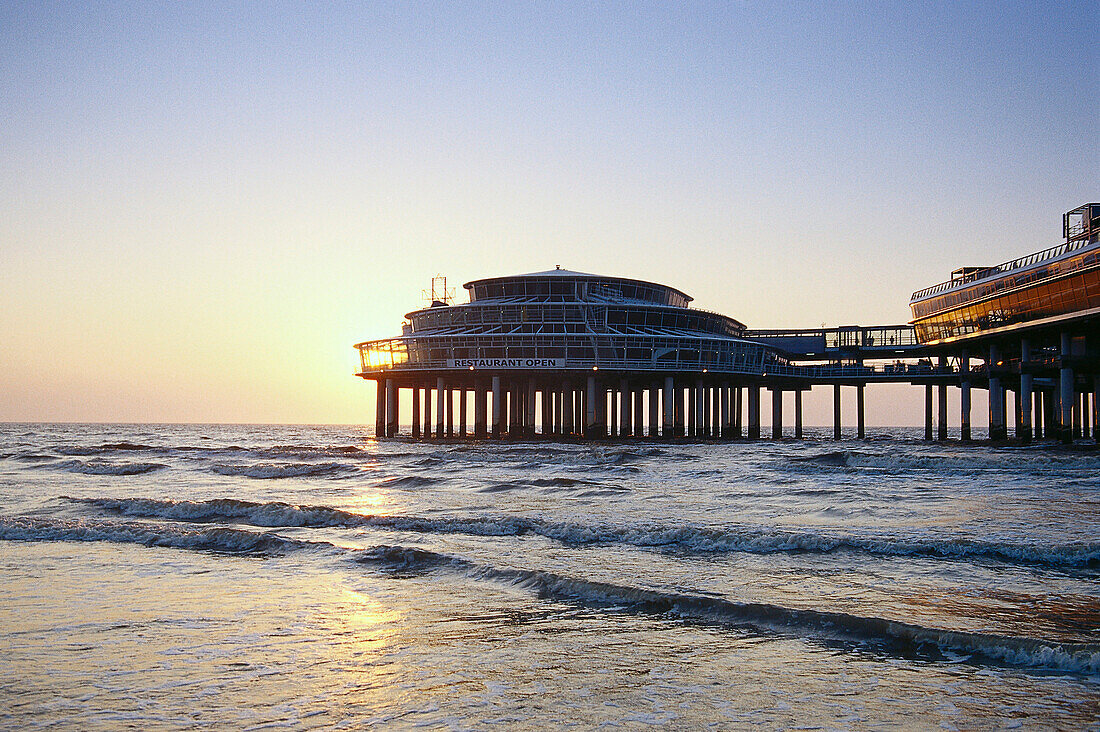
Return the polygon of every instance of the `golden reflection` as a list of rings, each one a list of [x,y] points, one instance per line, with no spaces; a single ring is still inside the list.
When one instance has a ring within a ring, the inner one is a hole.
[[[386,606],[372,597],[353,590],[343,589],[338,601],[335,620],[345,632],[354,636],[354,648],[356,652],[381,650],[390,644],[391,639],[399,632],[403,614],[397,610]]]
[[[362,368],[365,372],[391,368],[408,362],[408,352],[405,342],[399,340],[375,341],[358,345],[360,351]]]
[[[390,515],[394,508],[389,494],[381,492],[365,492],[350,498],[347,508],[350,512],[363,515],[382,516]]]

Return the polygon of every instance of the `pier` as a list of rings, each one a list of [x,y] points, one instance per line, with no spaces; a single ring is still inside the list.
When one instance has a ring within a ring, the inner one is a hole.
[[[958,423],[962,441],[973,440],[971,398],[974,388],[989,391],[989,440],[1100,438],[1100,204],[1086,204],[1063,217],[1065,243],[994,267],[960,267],[950,280],[914,293],[909,302],[914,317],[910,324],[790,330],[751,330],[731,317],[690,307],[691,297],[675,288],[651,282],[558,269],[468,282],[469,303],[456,305],[446,287],[433,285],[430,306],[407,314],[401,337],[360,343],[361,378],[376,381],[376,435],[396,437],[401,404],[407,397],[411,410],[410,437],[425,439],[671,439],[720,440],[761,439],[761,404],[771,402],[771,438],[803,437],[802,396],[814,386],[832,386],[834,437],[842,437],[841,389],[856,390],[856,437],[865,438],[865,390],[870,383],[903,383],[924,389],[925,438],[948,439],[948,389],[960,389]],[[793,400],[795,421],[788,432],[783,423],[784,401]]]

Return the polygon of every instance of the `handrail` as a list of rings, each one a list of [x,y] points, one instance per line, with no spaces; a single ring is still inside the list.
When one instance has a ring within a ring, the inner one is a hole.
[[[796,365],[771,362],[761,363],[759,359],[751,358],[739,363],[726,366],[699,360],[663,362],[658,366],[652,360],[614,359],[600,358],[596,364],[591,360],[564,359],[562,365],[554,367],[556,371],[569,370],[588,371],[597,366],[602,370],[622,370],[676,372],[696,372],[714,375],[730,374],[762,377],[775,376],[785,376],[795,378],[836,378],[887,377],[894,376],[901,378],[956,375],[960,372],[957,367],[950,364],[944,367],[929,363],[877,364],[871,365],[843,364]],[[427,360],[429,361],[405,362],[375,369],[379,371],[399,372],[448,369],[447,360]]]
[[[911,297],[911,303],[929,296],[972,283],[1003,273],[1049,260],[1095,243],[1096,242],[1082,241],[1069,242],[1021,257],[992,267],[984,268],[976,272],[961,278],[949,280],[915,292]]]

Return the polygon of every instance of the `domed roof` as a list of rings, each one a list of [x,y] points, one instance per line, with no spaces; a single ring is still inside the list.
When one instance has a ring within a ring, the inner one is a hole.
[[[683,298],[685,303],[692,301],[692,297],[678,289],[662,284],[644,280],[622,277],[593,274],[564,269],[559,266],[551,270],[522,274],[484,278],[468,282],[463,285],[464,289],[472,290],[475,284],[503,281],[548,278],[557,278],[600,281],[605,282],[623,282],[636,283],[672,292]]]

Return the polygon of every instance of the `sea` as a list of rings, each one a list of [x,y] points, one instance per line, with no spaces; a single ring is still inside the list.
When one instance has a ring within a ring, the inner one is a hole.
[[[370,427],[339,426],[0,424],[0,728],[96,730],[311,729],[721,729],[876,730],[1097,729],[1100,725],[1100,454],[1092,444],[1024,447],[925,443],[919,429],[878,429],[866,440],[832,441],[823,429],[798,440],[711,443],[376,440]]]

